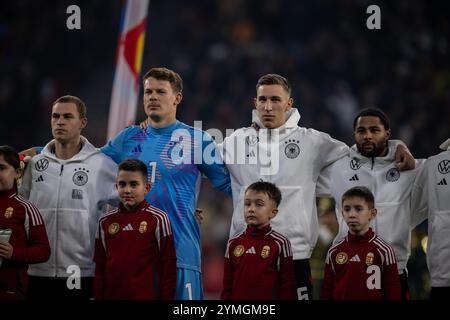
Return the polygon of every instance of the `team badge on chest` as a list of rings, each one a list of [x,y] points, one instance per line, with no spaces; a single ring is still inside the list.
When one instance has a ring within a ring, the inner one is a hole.
[[[348,259],[348,255],[345,252],[341,252],[336,255],[336,261],[338,264],[342,264],[346,263]]]
[[[239,257],[244,253],[245,249],[243,245],[239,245],[234,249],[233,253],[235,257]]]
[[[86,168],[78,168],[73,170],[75,171],[75,172],[72,179],[75,185],[80,186],[81,186],[85,185],[88,181],[88,176],[89,170],[86,170]]]
[[[286,146],[285,147],[285,154],[288,158],[293,159],[294,159],[298,157],[300,152],[300,147],[298,146],[299,142],[298,140],[287,140],[289,141],[285,141]]]
[[[262,248],[261,255],[261,257],[264,259],[268,258],[270,254],[270,246],[266,245]]]
[[[365,262],[367,266],[371,266],[373,263],[374,258],[374,254],[372,252],[368,252],[370,253],[367,253]]]
[[[120,229],[120,225],[117,223],[113,223],[109,225],[108,229],[108,233],[111,235],[113,235],[117,233]]]
[[[8,207],[5,211],[4,215],[7,219],[11,218],[14,210],[12,207]]]
[[[396,168],[390,168],[386,174],[386,180],[390,182],[394,182],[398,180],[400,177],[400,173],[398,169]]]
[[[148,225],[147,221],[142,221],[139,226],[139,232],[142,234],[146,232],[147,230],[147,225]]]

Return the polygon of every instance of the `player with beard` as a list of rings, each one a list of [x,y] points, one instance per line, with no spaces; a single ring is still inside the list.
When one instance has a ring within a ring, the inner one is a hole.
[[[323,196],[332,196],[336,201],[336,215],[339,226],[339,231],[334,241],[336,243],[347,235],[348,229],[342,215],[342,207],[340,201],[344,192],[349,189],[356,186],[365,186],[374,194],[378,209],[378,216],[371,221],[371,229],[394,248],[402,289],[402,299],[409,300],[409,290],[407,280],[407,272],[406,265],[410,254],[411,238],[411,230],[421,222],[420,218],[415,216],[411,209],[410,199],[413,182],[418,170],[425,160],[416,160],[416,169],[400,172],[395,165],[395,144],[389,141],[391,134],[389,120],[384,112],[376,108],[368,108],[363,110],[355,117],[353,125],[355,145],[351,147],[349,155],[335,162],[322,171],[318,181],[317,194]]]

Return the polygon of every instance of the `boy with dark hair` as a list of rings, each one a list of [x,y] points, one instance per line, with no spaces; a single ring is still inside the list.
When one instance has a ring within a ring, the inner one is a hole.
[[[144,199],[150,188],[147,179],[147,166],[141,161],[133,159],[128,159],[119,164],[116,186],[121,202],[118,209],[113,210],[100,219],[96,239],[94,260],[96,264],[94,287],[95,299],[146,299],[160,299],[169,300],[175,298],[176,270],[176,257],[173,237],[168,215],[164,212],[148,204]]]
[[[281,199],[281,192],[274,184],[267,182],[255,182],[248,187],[245,192],[244,211],[244,217],[248,226],[246,230],[229,240],[225,255],[223,289],[221,296],[221,300],[237,300],[254,299],[258,300],[279,299],[288,299],[293,300],[297,299],[296,282],[292,257],[291,244],[287,238],[271,229],[270,220],[276,216]]]
[[[20,163],[19,156],[16,150],[9,146],[0,146],[0,300],[7,300],[26,299],[28,288],[28,276],[27,274],[28,264],[46,262],[50,256],[50,247],[43,219],[39,211],[33,204],[22,198],[17,193],[17,185],[16,181],[20,175]]]
[[[322,170],[318,180],[316,191],[318,195],[331,196],[336,202],[336,218],[339,225],[339,231],[333,243],[335,244],[347,235],[348,228],[343,218],[340,199],[346,190],[356,186],[365,186],[372,192],[379,205],[376,219],[370,225],[375,233],[392,246],[394,250],[402,289],[402,300],[410,300],[407,264],[411,249],[411,231],[420,222],[411,209],[411,192],[414,179],[424,160],[416,160],[416,169],[401,172],[396,168],[395,151],[395,144],[391,139],[391,127],[387,115],[381,110],[377,108],[367,108],[360,111],[355,117],[353,122],[354,144],[350,149],[349,155],[340,159]]]
[[[321,295],[321,299],[328,300],[400,300],[401,294],[400,281],[397,269],[396,259],[392,247],[376,235],[369,226],[370,221],[375,218],[377,211],[374,205],[374,197],[370,190],[365,187],[358,186],[347,190],[342,197],[342,214],[349,229],[347,236],[335,245],[330,248],[327,255]]]

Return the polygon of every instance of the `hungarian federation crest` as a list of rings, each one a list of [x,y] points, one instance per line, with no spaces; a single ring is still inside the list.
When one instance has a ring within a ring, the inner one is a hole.
[[[139,232],[141,233],[145,233],[147,231],[147,227],[148,225],[147,221],[142,221],[139,226]]]
[[[7,219],[11,218],[14,210],[12,207],[8,207],[5,211],[4,215],[6,219]]]
[[[236,246],[233,252],[233,253],[235,257],[239,257],[244,253],[245,249],[243,245],[239,245],[237,246]]]
[[[120,229],[120,225],[117,223],[113,223],[109,225],[108,229],[108,233],[111,235],[113,235],[117,233]]]
[[[386,174],[386,177],[387,181],[392,182],[394,182],[398,180],[400,176],[400,173],[398,169],[396,168],[390,168]]]
[[[261,257],[264,259],[268,258],[270,253],[270,246],[266,245],[262,248],[261,255]]]
[[[286,146],[285,147],[285,154],[288,158],[293,159],[297,158],[298,157],[300,152],[300,148],[298,145],[299,141],[297,140],[293,140],[289,139],[291,140],[285,141]]]
[[[346,263],[348,259],[348,255],[344,252],[339,252],[336,256],[336,261],[338,264],[342,264]]]
[[[374,254],[372,252],[368,252],[370,253],[367,253],[365,262],[367,266],[371,266],[373,264],[374,258]]]

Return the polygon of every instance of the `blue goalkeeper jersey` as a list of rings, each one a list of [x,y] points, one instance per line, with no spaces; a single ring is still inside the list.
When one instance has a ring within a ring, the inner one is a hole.
[[[145,198],[151,205],[155,206],[168,213],[171,222],[176,248],[178,267],[201,271],[201,253],[200,230],[195,215],[195,211],[202,173],[207,176],[215,187],[231,195],[231,187],[229,174],[221,159],[219,152],[215,143],[207,133],[178,121],[173,124],[163,128],[157,128],[149,127],[144,130],[136,126],[127,127],[101,149],[103,153],[109,156],[117,163],[129,158],[139,159],[147,165],[151,189]]]

